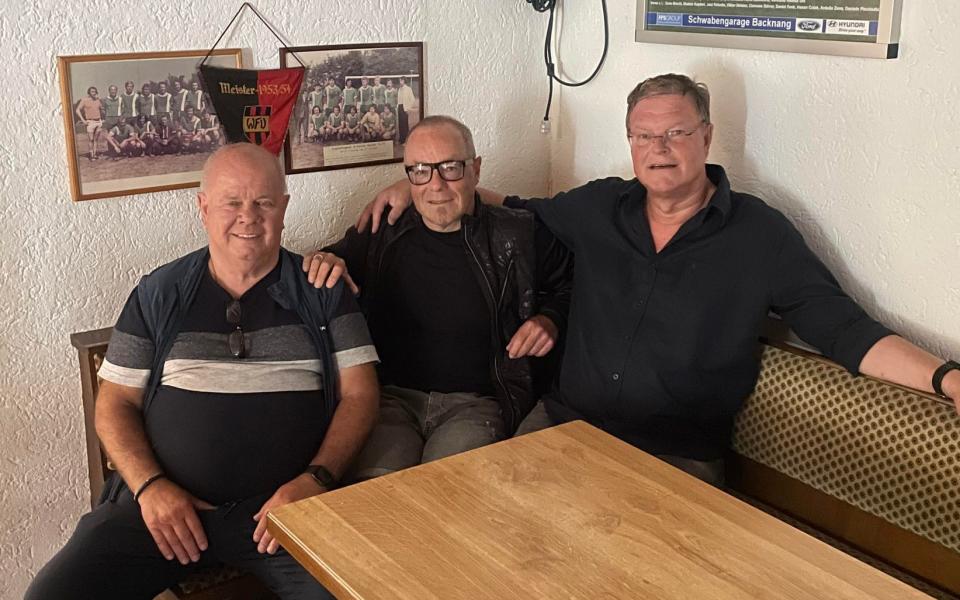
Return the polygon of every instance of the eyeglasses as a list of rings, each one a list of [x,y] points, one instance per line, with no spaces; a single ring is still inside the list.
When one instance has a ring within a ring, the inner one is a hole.
[[[473,158],[462,160],[449,160],[436,163],[417,163],[413,165],[405,166],[406,173],[410,182],[415,185],[424,185],[430,182],[432,178],[434,169],[444,181],[452,182],[463,179],[465,171],[465,166],[474,162]]]
[[[228,335],[228,343],[231,354],[236,358],[243,359],[246,355],[246,351],[244,341],[244,334],[240,324],[242,313],[241,303],[237,300],[233,300],[226,308],[226,321],[237,328]]]
[[[661,135],[653,135],[646,133],[628,134],[627,138],[631,145],[638,148],[644,148],[649,146],[656,140],[661,140],[665,146],[684,142],[705,124],[701,121],[697,126],[692,129],[687,130],[678,128],[669,130]]]

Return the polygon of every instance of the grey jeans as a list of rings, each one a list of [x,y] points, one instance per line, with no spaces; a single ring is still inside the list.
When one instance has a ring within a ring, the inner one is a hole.
[[[378,422],[355,463],[347,480],[365,480],[483,446],[504,439],[506,434],[499,404],[495,398],[469,393],[448,393],[426,392],[393,386],[384,386],[381,391],[380,414]]]
[[[677,456],[667,455],[656,455],[657,458],[717,488],[723,488],[725,479],[725,467],[723,459],[704,461]],[[556,425],[547,413],[544,405],[541,400],[521,423],[514,435],[518,436],[530,433]]]

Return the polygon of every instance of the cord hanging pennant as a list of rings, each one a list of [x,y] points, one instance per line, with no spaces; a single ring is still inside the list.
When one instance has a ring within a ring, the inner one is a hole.
[[[199,66],[200,76],[223,127],[227,140],[232,143],[247,142],[262,146],[277,156],[283,145],[292,111],[299,95],[306,68],[294,52],[289,53],[301,63],[300,67],[260,70],[241,69],[220,67],[205,64],[210,55],[245,8],[249,8],[281,43],[284,48],[290,49],[276,32],[250,3],[245,1],[218,38]]]

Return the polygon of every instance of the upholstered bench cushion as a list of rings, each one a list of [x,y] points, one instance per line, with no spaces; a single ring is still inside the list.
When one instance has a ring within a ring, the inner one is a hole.
[[[865,377],[853,377],[839,367],[820,358],[765,345],[759,382],[737,419],[732,447],[737,453],[772,468],[836,498],[948,548],[960,553],[960,423],[952,405]]]

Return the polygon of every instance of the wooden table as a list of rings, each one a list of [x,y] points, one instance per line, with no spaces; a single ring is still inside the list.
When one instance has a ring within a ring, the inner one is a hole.
[[[477,599],[540,598],[639,599],[654,598],[697,599],[788,598],[805,599],[928,598],[923,594],[859,561],[585,423],[573,422],[321,495],[277,509],[269,515],[268,528],[309,571],[340,599]]]

